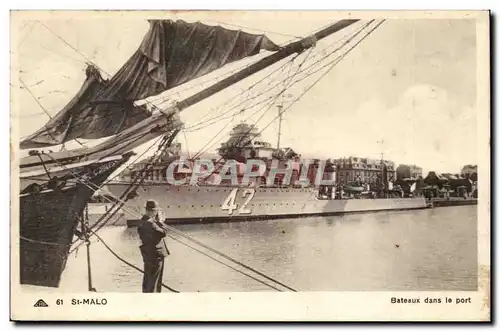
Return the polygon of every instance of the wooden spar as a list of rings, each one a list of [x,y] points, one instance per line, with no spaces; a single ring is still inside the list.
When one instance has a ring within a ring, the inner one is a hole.
[[[353,19],[354,20],[342,20],[319,31],[310,36],[289,44],[273,54],[268,56],[253,64],[232,75],[180,102],[176,106],[180,111],[197,103],[232,85],[249,76],[295,53],[299,53],[315,45],[315,42],[324,38],[358,21]]]
[[[162,128],[167,125],[169,119],[174,112],[179,112],[213,95],[238,82],[268,67],[293,54],[302,52],[307,49],[314,46],[316,42],[359,21],[355,19],[341,20],[320,30],[310,36],[289,44],[283,47],[278,51],[266,57],[230,76],[207,88],[179,102],[176,106],[154,115],[125,130],[96,146],[89,148],[83,148],[72,150],[71,153],[66,152],[52,153],[52,158],[42,154],[38,156],[27,157],[22,159],[22,163],[26,166],[32,163],[40,163],[40,156],[46,164],[54,162],[53,158],[63,162],[65,158],[71,159],[75,157],[89,159],[95,159],[129,151],[165,133]]]

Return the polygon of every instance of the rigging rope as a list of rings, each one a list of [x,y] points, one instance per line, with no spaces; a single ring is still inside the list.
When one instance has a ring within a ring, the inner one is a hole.
[[[301,73],[310,68],[321,61],[339,50],[353,39],[364,29],[373,22],[373,20],[369,22],[339,47],[334,50],[329,54],[321,59],[315,62],[304,69],[297,71],[294,77],[297,73]],[[331,62],[337,61],[340,57],[340,59],[337,63],[351,51],[363,40],[372,32],[370,32],[361,39],[361,40],[352,47],[345,53],[337,58],[333,61],[328,63],[327,65],[333,63]],[[322,69],[327,66],[324,66],[319,69],[313,72],[308,72],[306,77],[295,80],[286,87],[287,89]],[[311,87],[309,87],[306,91],[301,94],[301,96],[305,94]],[[260,119],[250,128],[253,129]],[[271,122],[272,122],[281,115],[277,115]],[[313,84],[314,85],[324,76],[320,76],[322,77]],[[300,69],[300,67],[305,62],[302,62],[298,69]],[[282,114],[286,109],[281,112]],[[374,28],[375,30],[378,26]],[[262,132],[264,130],[261,130],[261,134]],[[287,109],[291,107],[289,106]],[[293,104],[294,100],[292,103]]]
[[[223,253],[218,251],[199,241],[190,236],[183,233],[183,232],[179,231],[173,227],[169,226],[165,224],[162,224],[162,227],[170,231],[174,232],[174,233],[187,239],[212,252],[232,262],[253,272],[261,276],[282,286],[291,291],[298,292],[295,289],[279,281],[274,279],[255,269],[243,263],[238,261]]]
[[[20,82],[30,95],[37,103],[42,109],[49,118],[52,119],[52,117],[49,113],[34,95],[21,78],[19,76],[19,80]],[[52,135],[46,125],[44,125],[46,129],[46,131],[50,136],[54,141],[55,139],[53,135]],[[74,140],[79,143],[81,146],[86,147],[77,139]]]
[[[90,240],[89,236],[88,217],[88,204],[85,209],[85,218],[83,217],[80,218],[81,221],[82,235],[86,244],[87,258],[87,262],[88,284],[88,290],[92,292],[97,292],[95,288],[92,285],[92,271],[91,267],[90,248],[91,243]]]
[[[294,103],[295,103],[304,95],[311,89],[325,76],[349,53],[370,34],[382,24],[386,20],[383,20],[370,31],[360,40],[351,48],[345,53],[340,56],[336,59],[328,63],[328,64],[313,72],[313,74],[324,68],[329,65],[331,65],[329,69],[326,71],[311,85],[297,98],[291,102],[291,104],[286,108],[282,110],[281,114],[282,114],[292,107]],[[278,115],[269,122],[260,132],[262,132],[280,116]]]
[[[213,109],[204,116],[201,120],[185,129],[192,129],[187,131],[197,131],[203,128],[208,126],[209,121],[213,121],[209,125],[216,123],[215,119],[216,120],[220,118],[231,111],[236,110],[240,113],[253,108],[262,103],[268,100],[272,99],[272,96],[267,97],[267,98],[256,103],[252,105],[245,105],[261,96],[273,90],[277,86],[281,85],[281,80],[271,88],[270,85],[279,78],[275,77],[268,83],[266,87],[265,85],[260,92],[249,97],[244,99],[225,111],[220,114],[208,119],[204,123],[202,120],[206,118],[209,114],[214,112],[216,110],[222,109],[224,104]],[[255,89],[256,86],[272,75],[278,72],[283,73],[286,65],[290,65],[298,55],[297,55],[285,63],[280,67],[251,86],[246,90],[245,90],[240,93],[235,97],[228,100],[237,100],[245,93],[250,92]]]
[[[358,45],[386,20],[382,20],[380,23],[373,28],[349,49],[343,54],[339,56],[335,59],[329,62],[325,65],[314,71],[310,71],[306,73],[306,76],[296,80],[291,83],[280,92],[276,97],[282,94],[287,89],[329,65],[332,67],[310,86],[296,99],[285,109],[280,112],[281,115],[286,111],[308,91],[322,79],[326,74]],[[367,23],[354,34],[345,42],[339,47],[332,51],[331,53],[298,72],[301,73],[312,67],[340,49],[351,41],[370,25],[372,24],[374,20],[372,20]],[[269,107],[257,120],[250,128],[247,133],[240,138],[240,143],[243,138],[257,125],[262,118],[265,113],[271,108]],[[271,120],[259,133],[261,133],[271,125],[280,115],[278,115]],[[256,137],[251,138],[248,143],[252,142]],[[224,158],[222,157],[216,162],[218,163]],[[302,61],[301,65],[304,63]]]
[[[77,58],[70,56],[66,54],[60,53],[39,42],[40,43],[38,43],[40,47],[52,53],[60,56],[74,61],[79,63],[80,64],[88,64],[88,62],[86,61],[81,60]]]
[[[358,31],[351,36],[347,35],[324,48],[320,51],[317,52],[318,54],[312,56],[311,60],[319,56],[321,52],[323,52],[341,42],[346,39],[350,39],[347,41],[349,42],[355,37],[363,30],[374,21],[372,20],[367,23],[363,26],[358,29]],[[257,98],[259,96],[267,93],[282,85],[280,81],[272,87],[265,89],[259,93],[255,95],[249,100],[244,100],[242,104]],[[270,74],[266,76],[258,82],[252,85],[249,90],[262,81],[267,78],[272,74],[291,62],[301,54],[297,54],[297,55],[285,63]],[[313,64],[307,67],[299,72],[300,73],[311,67],[332,54],[336,51],[345,46],[346,42],[345,41],[342,45],[319,60],[314,62]],[[224,114],[238,107],[241,103],[223,113]],[[187,129],[195,127],[201,123],[201,122],[198,123],[186,128]],[[211,112],[209,112],[201,119],[203,119]],[[219,116],[208,120],[213,120],[219,117]],[[238,95],[239,97],[243,92]],[[202,127],[208,126],[207,124]],[[310,48],[309,51],[313,51]],[[220,106],[215,109],[222,107]],[[271,82],[267,84],[270,85]],[[246,109],[253,108],[251,107]]]
[[[344,53],[344,57],[347,53],[347,51],[345,55]],[[288,106],[287,110],[289,108]],[[113,216],[112,214],[111,218]],[[366,36],[365,35],[365,37],[366,37]],[[364,38],[363,37],[363,39],[364,39]],[[358,43],[359,45],[359,42]],[[353,46],[353,48],[354,48],[354,47]],[[351,49],[352,51],[352,48]],[[302,93],[302,95],[303,95],[303,94]],[[262,117],[262,116],[261,115],[261,117]],[[260,120],[260,119],[259,118],[259,120]]]
[[[122,194],[119,199],[114,202],[112,207],[104,214],[103,214],[93,226],[92,228],[97,228],[97,230],[103,227],[106,223],[110,221],[113,216],[122,208],[128,198],[129,194],[137,189],[143,182],[145,178],[145,173],[150,170],[150,168],[156,160],[153,158],[157,157],[161,158],[163,156],[162,152],[165,152],[164,146],[166,145],[169,146],[177,134],[178,134],[179,130],[175,130],[170,136],[164,136],[161,143],[159,144],[158,148],[150,162],[144,166],[144,167],[137,175],[132,181],[126,190]],[[81,244],[68,253],[70,254],[78,248]],[[115,211],[113,209],[116,207]]]
[[[266,104],[252,113],[250,116],[245,119],[245,121],[247,121],[252,117],[262,110],[267,106],[267,108],[264,112],[259,118],[262,118],[265,114],[273,105],[282,92],[274,97],[270,97],[269,100],[266,100]],[[197,152],[193,158],[195,158],[199,157],[202,153],[212,146],[213,146],[213,142],[216,137],[221,134],[224,130],[232,121],[227,123],[226,123],[225,127],[224,127],[214,136]],[[230,116],[229,117],[234,119],[234,117],[238,114],[234,114]],[[215,143],[219,142],[222,138],[221,136]],[[227,119],[228,117],[225,117],[220,120]],[[198,129],[196,130],[201,130],[202,128]],[[258,105],[257,103],[255,106]],[[209,124],[212,125],[213,123]]]
[[[298,74],[303,72],[312,67],[340,49],[348,43],[354,38],[362,31],[374,21],[372,20],[367,23],[351,36],[346,36],[342,39],[338,40],[331,45],[326,48],[327,49],[343,40],[348,38],[349,39],[340,46],[319,60],[308,66],[304,69],[300,70],[303,65],[306,61],[309,56],[312,52],[312,49],[310,49],[306,56],[299,65],[294,75],[291,77],[289,73],[288,81],[289,82]],[[298,79],[290,83],[288,87],[286,85],[286,80],[284,81],[285,85],[284,89],[289,88],[302,80],[303,79]],[[212,123],[208,122],[202,127],[200,127],[192,131],[200,130],[215,123],[213,120]],[[212,146],[206,147],[217,137],[212,137],[212,139],[202,147],[202,150],[208,148]],[[262,114],[254,125],[251,126],[249,132],[254,128],[257,123],[261,120],[264,114]],[[270,89],[265,90],[264,94],[281,85],[281,82]],[[234,118],[235,115],[230,115],[221,119],[230,118]],[[248,109],[252,108],[263,102],[261,101],[249,108]],[[218,136],[224,129],[224,128],[215,135]],[[231,111],[231,109],[220,115],[223,115]],[[246,120],[250,119],[253,115],[253,114],[246,119]],[[278,96],[282,94],[285,91],[281,91]],[[296,54],[298,55],[291,60],[293,60],[301,54]],[[223,138],[220,138],[216,141],[218,142]],[[315,58],[317,56],[313,56],[311,59]],[[212,120],[216,119],[218,117],[214,117]],[[226,126],[230,124],[230,122],[226,124]],[[270,100],[274,97],[269,97]],[[289,69],[290,73],[291,65]],[[262,101],[267,101],[267,99]]]
[[[276,283],[290,290],[295,291],[296,290],[256,270],[240,262],[235,260],[228,256],[218,251],[207,246],[191,237],[180,232],[169,226],[165,225],[164,224],[164,228],[169,230],[189,240],[194,242],[203,247],[214,253],[219,255],[241,266],[258,274],[263,277]],[[341,60],[333,63],[329,69],[317,80],[302,93],[298,98],[293,101],[291,105],[281,112],[281,114],[287,110],[308,91],[336,65]],[[117,200],[115,205],[121,204],[113,214],[109,216],[108,221],[116,212],[119,209],[124,205],[125,201],[120,201],[120,204]],[[356,46],[352,48],[341,57],[341,59],[349,52]],[[143,177],[140,182],[137,186],[140,186],[145,177]],[[88,229],[94,233],[99,240],[99,238],[95,231]],[[277,95],[277,96],[281,95],[285,90],[284,90]],[[370,33],[378,27],[381,23],[377,27],[370,32]],[[135,184],[133,183],[128,188]],[[140,173],[143,174],[144,170]],[[365,36],[362,40],[364,40]],[[356,45],[360,43],[358,42]],[[124,193],[128,191],[126,190]]]
[[[84,59],[93,64],[101,71],[107,75],[112,76],[102,68],[89,59],[81,52],[60,36],[40,21],[36,21],[40,24],[53,34],[59,39],[72,49],[82,56]],[[229,75],[233,73],[251,65],[250,63],[225,74],[224,75]],[[160,103],[156,104],[146,99],[142,100],[154,107],[160,108],[158,106],[164,102],[164,101]],[[219,77],[222,77],[223,75],[219,76],[206,81],[208,82],[219,79]],[[206,82],[200,82],[195,85],[194,84],[192,88],[199,86],[200,84],[202,85]],[[177,91],[171,93],[173,94],[177,94],[185,90]],[[169,97],[168,95],[163,97],[166,101]],[[99,98],[99,93],[98,95],[93,98]]]
[[[268,276],[259,271],[232,258],[227,255],[212,248],[204,244],[190,236],[183,233],[179,231],[172,227],[165,224],[160,224],[165,230],[173,232],[178,235],[183,237],[218,255],[227,259],[234,263],[255,273],[282,286],[292,291],[296,291],[296,290]],[[140,216],[128,210],[128,208],[124,208],[126,212],[130,214],[131,216],[136,217]],[[206,255],[198,250],[169,235],[172,238],[196,250],[204,255]],[[214,260],[219,261],[213,258],[211,258]],[[116,197],[112,197],[116,199]]]
[[[27,38],[28,36],[31,32],[36,24],[36,22],[33,22],[30,28],[29,29],[29,30],[25,35],[23,39],[19,43],[17,47],[19,48],[24,42]],[[26,26],[29,22],[24,25]]]
[[[221,264],[226,267],[227,267],[252,279],[264,285],[274,289],[278,291],[282,292],[282,290],[259,279],[251,275],[233,267],[211,256],[191,245],[186,243],[171,235],[168,235],[169,237],[178,242],[182,244],[211,259]]]
[[[312,56],[311,61],[320,55],[320,53],[327,50],[346,39],[348,40],[331,52],[324,56],[319,60],[314,62],[308,66],[304,69],[297,72],[298,73],[302,73],[302,72],[320,62],[342,48],[366,28],[373,22],[373,19],[358,29],[352,36],[348,35],[334,42],[321,50],[317,52],[318,54]],[[254,96],[250,101],[261,95],[265,94],[276,88],[281,86],[281,82],[278,83],[271,88],[266,89],[262,92]],[[297,58],[301,54],[298,54],[288,62],[283,65],[285,65]],[[309,56],[312,52],[312,47],[308,55]],[[302,66],[307,58],[306,58],[300,66]],[[268,77],[269,75],[262,79],[262,80]],[[276,71],[282,68],[278,68]],[[195,125],[191,126],[192,127]]]
[[[188,139],[186,133],[186,132],[187,131],[183,130],[184,139],[186,144],[186,147],[188,155],[188,159],[191,159],[189,150]]]
[[[215,253],[220,256],[225,258],[236,264],[253,272],[284,287],[293,291],[298,291],[264,274],[256,270],[251,267],[231,258],[223,253],[216,250],[175,229],[175,228],[162,224],[160,225],[167,231],[171,231],[193,242],[210,251]],[[167,235],[171,238],[209,258],[229,268],[261,283],[278,291],[282,291],[281,290],[265,282],[227,264],[203,252],[195,247],[184,242],[167,233]],[[140,217],[140,215],[136,214],[132,211],[132,213],[128,208],[124,208],[127,213],[134,217]],[[99,230],[95,230],[89,229],[98,239],[102,241],[102,239],[95,233]]]
[[[112,254],[121,261],[126,264],[142,273],[145,273],[141,269],[130,263],[122,258],[112,250],[92,228],[84,225],[85,230],[95,235]],[[88,272],[89,274],[89,290],[95,290],[91,285],[90,270],[90,253],[89,249],[90,241],[90,236],[86,234],[83,241],[68,254],[69,255],[74,251],[78,249],[81,244],[86,243],[87,247]],[[27,241],[50,245],[67,246],[71,245],[63,245],[56,243],[45,242],[31,239],[21,236],[20,238]],[[60,164],[72,173],[75,178],[92,190],[97,191],[89,185],[77,175],[74,173],[63,164]],[[162,281],[162,286],[168,289],[173,292],[179,293],[178,291],[166,285]],[[110,215],[108,221],[110,218],[114,215]],[[167,142],[172,140],[166,139]],[[60,163],[59,162],[53,158],[56,162]],[[93,186],[98,187],[94,184]],[[49,155],[49,157],[53,157]],[[125,203],[124,201],[121,203]],[[71,243],[74,244],[75,242]]]
[[[55,162],[64,168],[64,169],[69,171],[77,181],[77,182],[81,183],[86,186],[92,191],[96,192],[101,188],[90,181],[84,179],[82,180],[80,176],[67,167],[49,154],[45,154]],[[118,203],[116,203],[92,226],[95,227],[101,222],[105,219],[105,218]],[[114,216],[119,209],[115,210],[103,224],[104,225]],[[131,190],[126,190],[119,199],[123,199]],[[77,249],[82,243],[68,253],[70,254]],[[133,181],[129,187],[129,188],[136,183]],[[158,150],[162,147],[159,145]],[[146,164],[145,168],[148,166]],[[72,243],[73,245],[76,241]],[[145,171],[145,169],[142,170]]]
[[[226,123],[223,128],[220,129],[219,132],[210,139],[193,157],[194,159],[200,156],[203,152],[207,150],[210,145],[234,120],[234,118],[238,113],[235,113],[230,116],[226,117],[218,120],[223,120],[227,118],[231,118],[231,120]],[[263,78],[252,86],[253,87],[264,80],[264,79],[268,77],[279,70],[284,70],[285,65],[293,63],[293,62],[298,55],[296,55],[282,66]],[[222,113],[221,116],[229,112],[239,106],[250,101],[255,98],[255,95],[252,99],[248,99],[241,103],[241,102],[227,111]],[[263,102],[259,102],[250,107],[246,107],[240,110],[239,113],[244,112],[242,111],[248,110],[258,105]],[[264,100],[267,104],[276,102],[270,99],[274,98],[272,96],[265,100]],[[210,124],[199,127],[195,130],[191,130],[191,132],[200,130],[212,124],[211,122]],[[258,112],[262,110],[265,106],[255,111],[249,118],[256,114]],[[211,118],[212,121],[218,117]],[[220,141],[220,137],[218,141]]]
[[[144,271],[138,267],[127,261],[120,256],[108,245],[106,243],[97,233],[89,228],[89,230],[108,250],[109,252],[119,260],[127,265],[132,268],[144,274]],[[180,293],[180,292],[167,285],[162,282],[161,285],[172,292],[176,293]]]
[[[161,225],[166,229],[164,230],[169,230],[191,241],[212,252],[220,256],[225,258],[234,263],[255,273],[284,287],[292,291],[296,291],[296,290],[266,275],[259,271],[232,258],[227,255],[212,248],[189,236],[179,231],[174,228],[164,224]],[[88,227],[86,230],[90,232],[102,241],[96,232],[106,224],[104,223],[103,225],[94,231],[92,227]],[[120,201],[121,205],[120,207],[121,209],[126,202],[113,196],[113,198],[116,199],[115,203]],[[83,242],[76,247],[70,251],[68,255],[78,249]],[[123,209],[127,212],[133,216],[138,217],[132,213],[126,208]],[[107,221],[109,221],[113,215],[110,215]],[[87,187],[92,188],[84,183]],[[265,284],[268,286],[270,284]],[[98,222],[102,219],[101,218]]]
[[[267,104],[260,108],[257,112],[263,109],[267,106],[267,109],[260,115],[255,124],[251,125],[249,129],[246,134],[242,135],[236,145],[239,145],[243,139],[247,136],[256,125],[271,108],[273,106],[280,96],[282,96],[285,91],[291,86],[290,83],[291,77],[294,77],[309,55],[310,53],[309,51],[306,56],[299,65],[296,72],[290,77],[290,68],[288,75],[289,75],[288,80],[283,81],[284,85],[278,94],[269,98],[272,99],[268,101]],[[206,146],[213,141],[213,139],[207,144],[201,149],[209,147]],[[246,121],[253,116],[256,112],[246,119]],[[293,58],[292,61],[296,58],[299,54]],[[218,162],[223,159],[221,157]],[[281,85],[282,81],[278,84]],[[221,138],[216,142],[219,142]]]
[[[52,119],[52,117],[39,101],[34,95],[21,78],[19,76],[19,80],[22,85],[22,86],[30,95],[36,102],[49,118]],[[47,130],[48,134],[52,137],[51,138],[55,140],[51,133]]]
[[[115,201],[112,207],[92,226],[98,230],[103,227],[106,223],[110,221],[113,216],[122,208],[126,200],[128,200],[128,196],[138,188],[144,182],[146,172],[150,171],[151,166],[155,161],[151,159],[151,162],[145,165],[145,167],[141,170],[140,174],[133,179],[128,188],[124,191],[120,197],[120,200]],[[163,147],[161,143],[158,150]],[[114,211],[111,210],[116,207]],[[99,225],[100,221],[103,223]],[[125,199],[124,201],[121,199]]]
[[[156,104],[158,106],[163,104],[170,100],[173,95],[179,95],[184,92],[191,90],[215,81],[218,81],[244,69],[252,65],[254,63],[249,63],[236,68],[228,72],[219,75],[215,77],[204,80],[198,82],[203,76],[197,78],[183,85],[179,86],[180,87],[182,86],[183,88],[179,90],[176,90],[177,86],[171,89],[163,92],[161,95],[166,94],[160,97],[166,99]],[[194,84],[188,87],[189,84]],[[257,58],[255,62],[259,61]],[[232,100],[229,99],[228,102]]]
[[[100,70],[109,76],[111,75],[105,71],[92,61],[88,58],[81,52],[76,48],[69,43],[64,39],[39,20],[36,21],[45,28],[69,47],[79,54],[80,55],[88,62],[93,64]]]
[[[239,98],[245,93],[253,90],[254,88],[265,80],[281,70],[282,71],[286,65],[288,65],[299,55],[295,55],[295,56],[291,58],[286,61],[280,66],[244,90],[234,97],[228,99],[223,103],[207,112],[200,120],[194,124],[186,128],[187,129],[195,127],[203,124],[203,120],[211,113],[222,108],[230,103],[235,101]],[[239,103],[231,107],[229,111],[233,110],[237,108],[254,99],[263,94],[264,93],[260,93],[249,99],[245,99]],[[208,120],[214,120],[213,119]]]
[[[142,153],[137,157],[129,164],[134,164],[138,162],[139,158],[140,159],[154,147],[162,138],[162,136],[160,136]],[[121,175],[127,168],[128,167],[125,167],[114,176],[105,181],[102,186],[106,185],[107,183],[111,182],[117,177]]]
[[[222,257],[227,259],[232,262],[257,274],[282,286],[292,291],[296,291],[296,290],[266,275],[253,268],[238,261],[230,257],[225,254],[214,249],[179,231],[172,227],[168,226],[164,224],[160,224],[166,231],[170,231],[191,241],[212,252]],[[171,238],[181,243],[218,262],[222,264],[255,280],[268,286],[270,285],[265,283],[260,280],[256,279],[252,276],[247,274],[224,263],[206,254],[192,246],[185,243],[176,238],[169,234],[168,234]],[[98,239],[102,241],[96,234],[97,230],[90,230]],[[139,216],[129,211],[125,208],[128,213],[135,217]]]
[[[291,62],[301,54],[296,54],[293,58],[284,63],[283,65],[264,77],[260,80],[254,84],[247,88],[247,90],[240,93],[236,97],[240,96],[246,92],[249,91],[255,86]],[[261,95],[265,94],[278,87],[282,84],[280,82],[272,87],[273,88],[264,89],[263,92],[253,96],[250,100],[245,99],[242,103],[234,106],[223,114],[227,113],[241,105],[246,103],[256,98]],[[221,105],[213,109],[205,114],[199,121],[199,122],[186,128],[189,129],[201,125],[204,118],[212,112],[224,106],[235,98],[231,98]],[[349,38],[349,35],[347,35],[329,45],[321,50],[323,52],[341,42],[345,39]],[[370,24],[373,20],[364,25],[363,27],[359,28],[357,33],[351,37],[351,39],[361,32],[365,28]],[[319,55],[319,51],[318,54],[310,58],[313,59]],[[221,116],[216,117],[208,120],[213,120]],[[341,47],[337,48],[337,50],[345,45],[345,42]],[[254,107],[250,107],[245,109],[250,109]],[[327,56],[331,55],[333,52],[327,55]],[[203,128],[209,125],[204,125]],[[304,70],[300,71],[303,72]],[[192,87],[188,88],[191,89]],[[270,85],[270,83],[267,84]]]
[[[71,246],[71,244],[63,244],[52,242],[48,242],[39,240],[31,239],[21,235],[19,235],[20,239],[30,242],[39,244],[57,246]]]
[[[102,72],[106,74],[107,76],[111,77],[112,75],[110,74],[101,67],[99,66],[88,58],[81,52],[76,48],[73,46],[63,38],[56,33],[47,26],[41,22],[42,21],[37,20],[38,23],[44,27],[69,47],[83,57],[88,63],[92,64]],[[101,90],[95,97],[94,95],[94,99],[98,98],[103,92],[104,94],[104,90]],[[157,107],[149,101],[147,100],[143,100],[147,103],[155,107]],[[74,139],[78,141],[76,138]]]
[[[266,33],[279,35],[287,37],[291,37],[295,39],[302,39],[303,37],[293,35],[289,34],[286,34],[274,31],[259,29],[253,28],[246,26],[230,23],[223,22],[215,20],[211,20],[209,19],[205,21],[207,21],[216,22],[214,23],[221,24],[242,28],[244,28],[248,30],[252,30],[257,31],[264,32]]]
[[[43,26],[50,32],[56,36],[56,37],[62,41],[69,47],[75,51],[79,54],[85,59],[90,62],[91,62],[84,54],[74,47],[63,38],[57,34],[43,23],[39,21],[36,21]],[[101,68],[100,68],[96,65],[99,69],[108,75],[110,74],[108,73]],[[151,102],[147,100],[143,100],[147,103],[152,104]],[[174,93],[179,93],[179,91],[178,91]],[[153,103],[153,106],[157,106],[158,105],[154,105]],[[250,65],[249,63],[247,66]]]
[[[284,287],[293,291],[297,291],[292,288],[240,262],[235,260],[223,253],[211,248],[210,247],[179,231],[174,228],[162,224],[166,229],[171,231],[187,239],[196,243],[204,248],[221,256],[240,266],[245,268],[255,273]],[[219,262],[227,267],[232,269],[245,275],[265,285],[275,289],[280,290],[256,278],[230,266],[212,257],[211,257],[192,246],[182,242],[170,235],[168,236],[199,252],[204,255],[214,260]],[[141,270],[117,255],[110,247],[105,244],[100,236],[97,235],[97,232],[100,228],[94,231],[91,226],[85,229],[90,232],[98,238],[106,247],[109,250],[120,260],[130,266],[142,272]],[[83,241],[82,243],[73,249],[69,254],[78,249],[80,245],[84,243]],[[85,242],[88,246],[90,237],[86,237]],[[127,212],[133,216],[138,217],[132,213],[125,208],[124,208]],[[122,200],[122,204],[126,203]],[[118,201],[119,199],[113,197]],[[109,216],[110,219],[113,215]],[[165,286],[167,285],[161,284]]]

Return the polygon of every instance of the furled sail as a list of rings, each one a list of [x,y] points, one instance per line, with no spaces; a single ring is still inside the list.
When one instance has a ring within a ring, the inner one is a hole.
[[[170,20],[150,20],[150,28],[137,51],[111,79],[105,90],[99,97],[97,101],[105,101],[114,100],[118,95],[127,100],[139,100],[156,95],[211,72],[229,63],[257,54],[261,49],[276,51],[280,48],[265,36],[246,33],[239,30],[230,30],[217,26],[209,26],[199,22],[190,23],[180,20],[175,22]]]
[[[58,113],[43,127],[23,140],[21,143],[21,148],[36,148],[61,144],[76,138],[89,139],[97,139],[113,135],[126,129],[147,118],[150,114],[146,107],[140,107],[134,106],[132,102],[115,103],[105,104],[92,104],[91,102],[105,87],[107,83],[102,77],[98,69],[94,65],[89,65],[86,70],[86,79],[76,96]]]
[[[280,48],[265,36],[246,33],[239,30],[230,30],[217,26],[210,26],[200,23],[189,23],[179,20],[175,22],[170,20],[151,20],[149,30],[138,49],[133,55],[109,81],[104,81],[98,70],[92,66],[87,67],[87,78],[79,92],[70,103],[44,126],[21,142],[21,148],[36,148],[61,144],[74,139],[97,139],[114,135],[138,123],[151,115],[147,108],[134,106],[133,102],[158,94],[209,73],[229,63],[257,54],[261,49],[276,51]]]

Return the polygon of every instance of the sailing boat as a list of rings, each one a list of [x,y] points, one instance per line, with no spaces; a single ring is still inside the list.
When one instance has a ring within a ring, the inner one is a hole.
[[[341,20],[326,27],[305,38],[280,47],[264,35],[251,34],[238,30],[229,30],[218,26],[167,20],[149,20],[150,27],[138,49],[124,65],[108,80],[102,79],[98,67],[90,65],[87,69],[87,78],[77,95],[55,116],[41,128],[20,143],[22,149],[41,148],[59,145],[72,140],[107,138],[104,142],[94,146],[53,153],[48,153],[32,151],[29,156],[21,160],[21,212],[20,227],[21,283],[35,285],[57,287],[64,269],[75,230],[83,210],[92,196],[116,169],[128,161],[134,148],[159,137],[163,137],[161,149],[152,163],[157,162],[169,147],[183,125],[179,116],[179,112],[246,78],[293,54],[297,54],[314,46],[317,41],[353,24],[359,20]],[[137,102],[184,84],[229,64],[259,54],[262,50],[271,51],[269,55],[172,106],[166,110],[137,106]],[[118,194],[121,207],[131,197],[144,178],[144,172],[137,177],[142,177],[135,189],[131,189],[133,182],[122,185]],[[313,209],[307,206],[305,215],[325,207],[325,203],[315,204]],[[299,203],[304,192],[296,196]],[[278,214],[282,214],[285,209],[281,208]],[[297,203],[297,208],[305,209]]]
[[[264,35],[259,35],[196,23],[166,20],[149,20],[150,27],[139,48],[117,73],[108,80],[103,80],[97,67],[89,65],[86,71],[87,77],[78,93],[62,110],[40,129],[22,141],[19,147],[27,149],[55,146],[76,139],[110,138],[95,146],[53,153],[30,151],[30,156],[21,159],[20,172],[21,185],[20,198],[20,266],[21,284],[58,287],[78,221],[87,203],[95,192],[115,170],[128,161],[134,148],[160,136],[173,138],[182,126],[179,116],[180,111],[285,58],[313,46],[316,41],[352,24],[358,20],[343,20],[319,31],[312,36],[280,48]],[[209,73],[230,63],[258,54],[262,50],[267,50],[274,53],[166,110],[151,112],[145,107],[138,107],[135,102],[156,95]]]

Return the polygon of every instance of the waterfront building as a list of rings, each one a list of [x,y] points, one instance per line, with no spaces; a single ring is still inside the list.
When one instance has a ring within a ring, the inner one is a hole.
[[[478,172],[477,165],[465,165],[462,167],[461,174],[464,178],[470,178],[473,182],[477,182],[478,174]]]
[[[381,182],[382,170],[382,161],[387,167],[387,180],[393,182],[395,179],[395,165],[394,161],[356,157],[350,156],[350,157],[334,159],[333,162],[336,167],[336,182],[341,185],[356,182],[358,181],[362,183],[373,184]]]
[[[423,178],[423,172],[422,168],[417,166],[418,165],[410,165],[400,164],[396,169],[396,178],[399,180],[408,179],[412,179],[417,180],[415,179]]]

